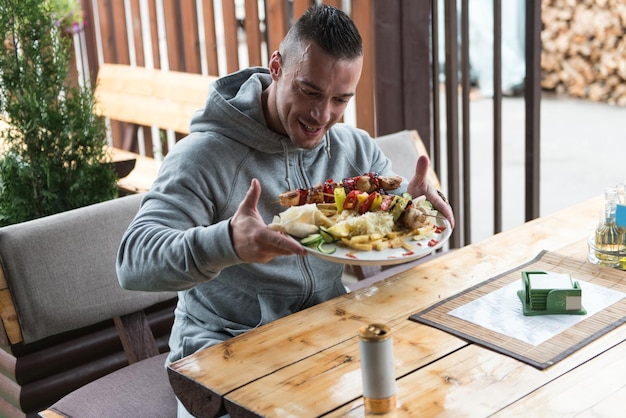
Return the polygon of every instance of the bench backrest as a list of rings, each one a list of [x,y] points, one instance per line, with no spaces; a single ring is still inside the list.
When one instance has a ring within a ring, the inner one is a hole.
[[[116,64],[102,64],[99,69],[95,93],[96,97],[96,113],[114,120],[145,126],[156,126],[162,129],[171,129],[177,132],[185,134],[189,133],[189,124],[193,112],[203,107],[206,100],[210,85],[217,77],[181,72],[152,69]]]
[[[119,286],[115,267],[117,250],[123,234],[138,209],[142,195],[132,195],[22,223],[0,228],[0,317],[4,332],[0,334],[0,341],[6,345],[29,343],[54,335],[88,326],[109,319],[139,311],[160,302],[175,298],[175,293],[157,293],[126,291]]]

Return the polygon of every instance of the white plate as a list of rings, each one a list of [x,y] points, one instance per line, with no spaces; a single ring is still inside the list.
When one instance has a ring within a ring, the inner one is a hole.
[[[413,246],[413,251],[408,251],[403,248],[388,249],[381,251],[361,251],[346,247],[338,243],[334,243],[324,244],[326,249],[335,248],[335,252],[331,254],[326,254],[321,252],[315,247],[304,247],[310,254],[325,260],[338,263],[345,264],[369,266],[379,266],[400,264],[409,262],[423,257],[442,247],[448,240],[452,232],[449,222],[445,219],[437,218],[436,225],[446,227],[442,232],[433,234],[428,238],[415,241],[412,236],[405,239],[409,244]],[[433,239],[437,241],[434,245],[430,246],[427,244]]]

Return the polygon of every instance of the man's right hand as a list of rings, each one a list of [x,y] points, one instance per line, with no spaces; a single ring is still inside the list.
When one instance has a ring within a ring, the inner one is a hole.
[[[258,179],[253,179],[245,197],[230,221],[230,228],[231,238],[235,251],[242,261],[249,263],[262,263],[267,262],[278,256],[291,255],[306,255],[306,250],[296,240],[289,236],[269,229],[258,212],[257,204],[262,190]]]

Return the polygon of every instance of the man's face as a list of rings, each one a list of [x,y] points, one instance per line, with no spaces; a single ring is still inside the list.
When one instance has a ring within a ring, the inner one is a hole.
[[[327,131],[342,117],[348,103],[355,93],[362,69],[362,58],[351,60],[337,59],[328,55],[315,44],[310,43],[287,62],[276,52],[272,57],[270,64],[273,80],[276,84],[276,112],[284,132],[297,147],[311,149],[318,145]]]

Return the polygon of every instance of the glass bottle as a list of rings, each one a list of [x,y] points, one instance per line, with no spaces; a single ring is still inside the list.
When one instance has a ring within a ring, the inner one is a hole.
[[[616,222],[621,238],[620,259],[621,269],[626,271],[626,180],[617,186],[616,216]]]
[[[616,223],[618,227],[624,231],[626,231],[626,181],[619,184],[616,189],[617,193],[616,198]]]
[[[623,246],[623,237],[624,235],[616,223],[617,189],[613,187],[605,189],[605,208],[598,227],[595,233],[595,237],[596,257],[601,265],[609,267],[620,267],[620,252]]]

